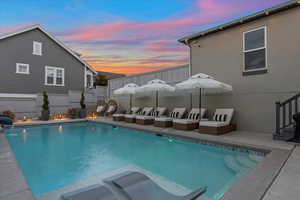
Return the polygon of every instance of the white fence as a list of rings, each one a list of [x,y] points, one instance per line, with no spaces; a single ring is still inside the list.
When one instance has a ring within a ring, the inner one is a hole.
[[[35,97],[29,98],[25,96],[23,97],[0,97],[0,112],[7,110],[10,110],[16,114],[16,119],[24,118],[23,116],[34,118],[39,117],[42,107],[43,101],[43,97],[40,93]],[[51,114],[60,113],[66,113],[69,108],[79,108],[80,106],[81,91],[69,91],[68,94],[48,94],[49,100],[49,104]],[[97,93],[95,89],[85,92],[85,102],[87,106],[95,106],[98,99]]]
[[[152,72],[136,75],[125,77],[122,78],[109,80],[108,89],[108,96],[110,97],[113,93],[114,90],[122,87],[126,84],[130,83],[134,83],[138,85],[143,85],[147,83],[149,81],[155,79],[160,79],[170,84],[174,84],[184,80],[188,78],[189,76],[189,68],[186,64],[185,66],[176,67],[158,71]]]

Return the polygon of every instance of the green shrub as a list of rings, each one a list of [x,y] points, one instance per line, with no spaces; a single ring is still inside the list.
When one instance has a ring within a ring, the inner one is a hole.
[[[83,92],[82,90],[80,103],[81,109],[85,109],[86,107],[85,100],[84,91]]]
[[[43,94],[43,105],[42,106],[43,110],[49,110],[49,102],[47,93],[44,91]]]

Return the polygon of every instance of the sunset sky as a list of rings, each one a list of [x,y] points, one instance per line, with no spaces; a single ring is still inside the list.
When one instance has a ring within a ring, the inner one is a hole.
[[[82,57],[93,67],[98,70],[120,73],[130,74],[141,73],[186,64],[188,61],[188,48],[176,41],[179,38],[228,21],[275,5],[288,0],[145,0],[41,0],[6,0],[1,2],[0,13],[0,33],[14,30],[14,29],[33,24],[40,24],[56,37],[62,41],[72,49],[82,54]]]

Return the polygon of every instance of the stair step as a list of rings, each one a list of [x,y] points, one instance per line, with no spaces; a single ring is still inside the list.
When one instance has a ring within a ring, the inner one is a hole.
[[[249,156],[250,159],[258,163],[262,161],[264,158],[265,157],[257,155],[251,154]]]
[[[225,156],[224,160],[226,167],[233,171],[233,172],[238,173],[242,172],[246,170],[243,166],[240,165],[234,156],[228,155],[226,156]]]
[[[251,168],[255,166],[256,164],[257,163],[253,161],[246,157],[242,156],[237,156],[236,159],[240,165],[245,166],[243,167]]]

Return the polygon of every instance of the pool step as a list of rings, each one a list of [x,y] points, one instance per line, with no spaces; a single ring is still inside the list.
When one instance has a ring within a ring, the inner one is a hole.
[[[257,155],[251,154],[250,153],[249,157],[251,160],[256,162],[257,163],[261,162],[264,158],[265,157]]]
[[[257,163],[251,160],[250,158],[242,156],[237,156],[236,159],[240,165],[248,168],[253,168]]]
[[[228,156],[225,156],[224,160],[226,167],[230,169],[231,170],[236,173],[240,173],[246,171],[246,168],[244,167],[240,164],[239,163],[235,157],[231,155],[226,155]]]

